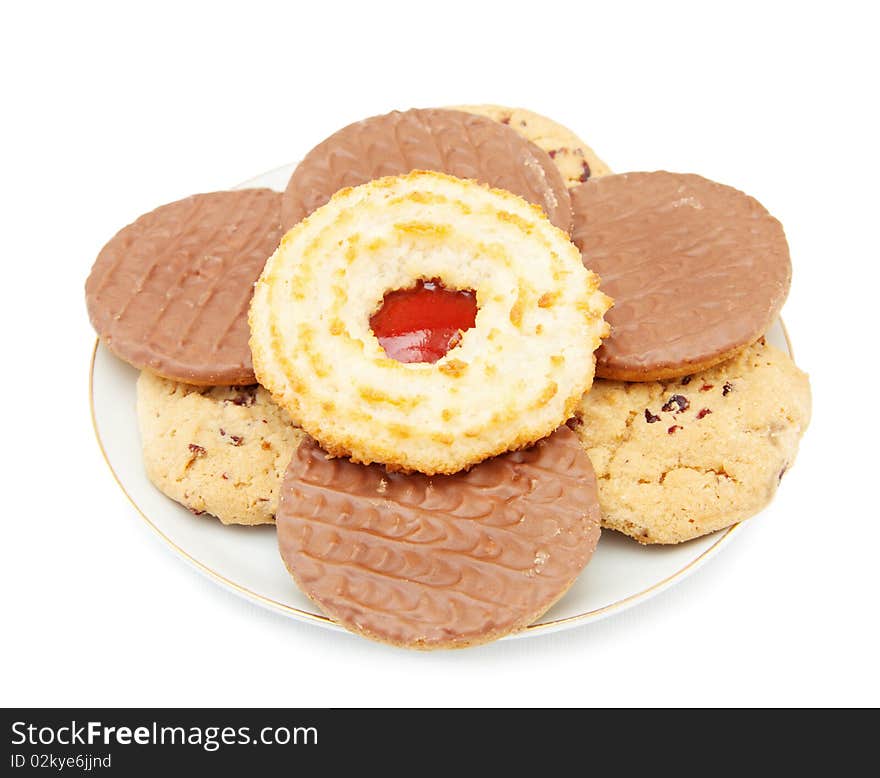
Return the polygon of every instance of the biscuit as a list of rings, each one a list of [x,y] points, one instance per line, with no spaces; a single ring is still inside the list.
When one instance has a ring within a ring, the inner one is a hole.
[[[455,648],[484,643],[527,626],[563,595],[590,559],[600,534],[595,478],[589,460],[571,431],[564,427],[530,449],[506,454],[476,465],[467,473],[429,478],[419,474],[388,473],[382,466],[364,466],[328,457],[313,441],[307,440],[296,451],[284,478],[277,522],[278,544],[283,561],[303,592],[347,629],[379,641],[417,649]]]
[[[250,316],[254,365],[259,380],[298,423],[331,454],[428,474],[453,473],[496,454],[528,445],[552,432],[571,415],[592,380],[595,350],[608,328],[602,317],[611,302],[598,289],[598,279],[583,267],[578,249],[533,206],[508,192],[425,171],[381,179],[340,193],[287,234],[256,285]],[[453,290],[475,290],[478,309],[474,326],[437,362],[404,363],[388,357],[369,326],[386,293],[431,279],[438,279]]]
[[[373,117],[354,123],[336,132],[309,152],[293,172],[282,200],[282,220],[287,229],[327,202],[334,193],[345,187],[357,186],[379,177],[406,174],[414,170],[431,170],[505,189],[541,207],[555,225],[566,231],[571,229],[571,203],[564,180],[548,154],[511,129],[489,119],[460,111],[440,109],[413,109]]]
[[[504,107],[495,105],[467,105],[450,107],[454,109],[484,116],[507,125],[540,148],[546,151],[562,174],[569,188],[585,182],[591,178],[597,178],[611,173],[610,169],[585,142],[569,129],[546,117],[525,109]]]
[[[771,500],[785,471],[793,464],[801,436],[809,423],[811,402],[808,378],[786,355],[761,340],[727,362],[691,376],[663,382],[625,383],[598,379],[580,405],[578,434],[596,469],[604,527],[620,531],[645,544],[682,542],[729,526],[757,513]]]
[[[137,382],[137,408],[145,466],[148,477],[159,490],[197,514],[208,512],[225,524],[257,525],[274,522],[281,478],[293,452],[303,437],[302,432],[291,424],[287,414],[273,402],[265,389],[256,386],[204,388],[169,381],[143,370]]]
[[[661,172],[609,175],[571,189],[575,218],[572,240],[581,249],[585,265],[600,276],[602,289],[614,299],[614,307],[607,316],[612,332],[597,353],[596,376],[627,381],[654,381],[692,374],[725,360],[763,335],[778,315],[788,293],[791,276],[789,251],[782,225],[754,199],[737,190],[695,175]]]
[[[280,239],[280,194],[268,189],[247,189],[195,195],[157,208],[121,230],[100,252],[85,286],[89,317],[102,342],[117,356],[136,367],[172,379],[198,385],[239,385],[255,383],[248,343],[247,311],[254,282]]]

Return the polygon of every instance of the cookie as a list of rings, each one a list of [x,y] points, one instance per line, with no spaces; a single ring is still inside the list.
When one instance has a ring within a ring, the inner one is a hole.
[[[144,370],[137,381],[137,408],[145,466],[148,477],[159,490],[197,514],[209,512],[226,524],[256,525],[273,522],[277,508],[280,482],[293,452],[304,436],[302,432],[291,424],[287,414],[274,403],[265,389],[255,386],[202,388],[166,380]]]
[[[611,173],[610,169],[585,142],[569,129],[546,117],[525,109],[504,107],[495,105],[467,105],[452,107],[453,109],[484,116],[507,125],[540,148],[546,151],[562,174],[568,187],[572,187],[584,182],[591,178],[597,178]]]
[[[324,204],[341,188],[357,186],[379,177],[404,174],[417,170],[430,170],[477,181],[512,192],[541,207],[555,225],[566,231],[571,228],[571,203],[562,176],[547,154],[511,129],[487,118],[459,111],[439,109],[413,109],[369,118],[343,128],[311,150],[293,172],[283,197],[282,221],[287,229]]]
[[[113,353],[134,366],[174,380],[197,385],[239,385],[255,383],[248,343],[247,311],[254,282],[280,239],[280,194],[267,189],[251,189],[197,195],[159,207],[121,230],[100,252],[85,286],[89,318],[102,341]]]
[[[417,649],[458,648],[487,642],[528,626],[564,594],[590,559],[600,535],[595,478],[588,458],[569,429],[564,428],[529,450],[506,454],[479,464],[466,473],[430,478],[417,474],[390,473],[378,465],[364,466],[329,457],[312,441],[306,440],[295,453],[284,479],[277,521],[278,544],[283,561],[301,589],[328,615],[348,629],[373,639]]]
[[[657,172],[606,176],[571,189],[575,218],[572,240],[581,249],[585,265],[600,276],[602,289],[615,300],[608,317],[612,332],[597,353],[596,376],[629,381],[663,380],[704,370],[727,359],[762,336],[776,318],[787,296],[791,275],[789,251],[782,226],[756,200],[739,191],[695,175]]]
[[[602,317],[610,302],[598,289],[598,279],[583,267],[578,249],[533,206],[509,193],[437,173],[418,172],[379,180],[342,192],[286,234],[256,285],[250,316],[254,364],[259,381],[305,430],[333,455],[430,474],[455,472],[497,454],[528,445],[548,435],[570,416],[592,381],[595,348],[608,330]],[[388,356],[370,326],[388,294],[437,279],[449,289],[474,293],[478,307],[473,328],[461,333],[454,346],[435,362],[402,362]]]
[[[643,543],[678,543],[719,530],[756,514],[771,500],[783,475],[794,461],[800,439],[810,419],[811,399],[808,379],[785,354],[761,340],[745,349],[730,361],[687,377],[663,382],[631,383],[597,380],[579,408],[578,436],[596,468],[604,527],[622,532]]]

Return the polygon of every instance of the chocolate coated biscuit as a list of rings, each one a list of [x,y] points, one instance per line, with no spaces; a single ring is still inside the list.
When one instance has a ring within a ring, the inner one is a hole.
[[[466,473],[431,477],[388,472],[379,465],[362,466],[343,459],[331,459],[311,440],[304,441],[294,455],[283,482],[277,520],[279,547],[283,560],[302,590],[328,614],[347,628],[371,638],[407,647],[423,649],[461,647],[486,642],[526,626],[548,609],[568,589],[592,555],[600,535],[595,473],[572,431],[564,427],[532,448],[484,461]]]
[[[564,180],[548,154],[522,137],[511,128],[487,118],[455,110],[437,109],[413,109],[369,118],[344,127],[311,150],[293,172],[283,197],[282,208],[283,225],[288,229],[327,202],[337,190],[359,185],[380,177],[405,174],[415,170],[429,170],[479,182],[510,191],[541,207],[555,225],[566,231],[571,229],[571,203]]]
[[[777,316],[788,293],[791,274],[789,250],[781,224],[754,199],[737,190],[695,175],[664,172],[617,174],[593,180],[571,190],[574,212],[573,242],[581,249],[585,265],[600,276],[602,290],[614,299],[614,306],[606,316],[612,332],[597,352],[596,376],[631,381],[654,381],[701,371],[730,357],[762,336]]]
[[[115,354],[131,364],[164,377],[196,385],[240,385],[256,383],[248,343],[247,312],[256,279],[281,238],[279,193],[266,189],[248,189],[196,195],[163,206],[142,216],[119,232],[101,251],[86,283],[86,297],[90,320],[104,343]]]

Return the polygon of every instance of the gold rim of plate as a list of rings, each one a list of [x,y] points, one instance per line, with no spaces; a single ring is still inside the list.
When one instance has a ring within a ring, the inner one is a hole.
[[[163,541],[182,557],[202,572],[228,588],[273,610],[296,616],[302,620],[343,629],[336,621],[324,615],[301,609],[262,595],[237,583],[199,560],[173,541],[155,524],[138,504],[124,486],[108,457],[96,421],[94,397],[94,368],[100,340],[96,338],[91,357],[89,371],[89,403],[92,425],[101,454],[117,485],[142,519]],[[535,634],[558,629],[565,626],[589,622],[626,608],[664,589],[712,556],[742,527],[742,523],[737,523],[724,530],[710,547],[672,574],[639,592],[602,607],[568,617],[536,622],[511,636]],[[790,338],[784,323],[780,318],[780,324],[789,354],[794,359]]]

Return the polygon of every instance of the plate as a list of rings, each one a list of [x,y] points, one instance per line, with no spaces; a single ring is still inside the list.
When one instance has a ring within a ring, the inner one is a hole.
[[[337,630],[343,629],[323,614],[297,588],[279,558],[273,526],[244,527],[224,526],[208,515],[196,516],[158,491],[148,480],[143,467],[136,412],[136,382],[139,372],[116,358],[97,341],[90,366],[90,405],[97,440],[112,474],[140,516],[173,551],[215,582],[260,605],[301,621]],[[627,609],[683,580],[725,547],[748,522],[675,546],[643,546],[613,531],[603,532],[599,545],[589,565],[563,598],[535,623],[506,639],[520,638],[581,625]],[[283,189],[294,166],[288,165],[268,172],[239,186]],[[767,334],[768,341],[790,355],[791,350],[783,324],[777,320]]]

